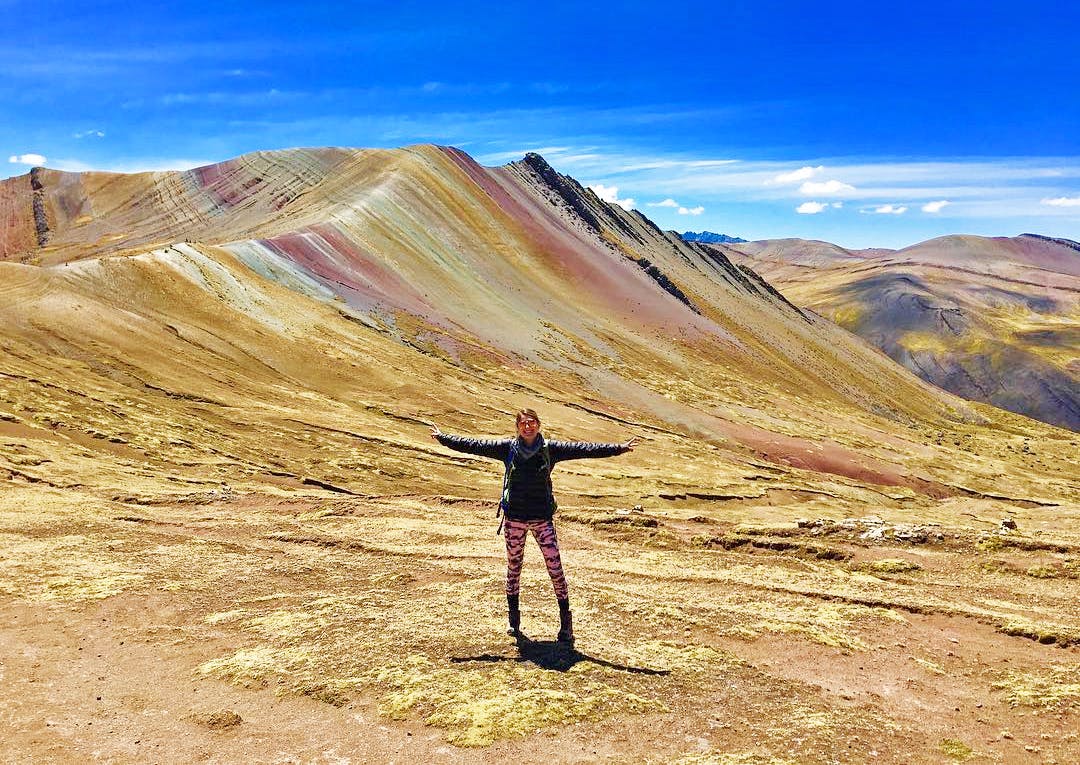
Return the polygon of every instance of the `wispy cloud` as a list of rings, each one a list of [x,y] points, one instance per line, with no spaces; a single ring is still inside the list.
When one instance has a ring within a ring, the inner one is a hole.
[[[76,139],[81,139],[89,137],[99,138],[103,138],[107,135],[103,130],[90,130],[74,133],[72,137]]]
[[[264,91],[236,92],[179,92],[162,95],[156,99],[158,105],[166,107],[201,105],[253,106],[264,105],[270,102],[292,102],[316,98],[318,94],[309,93],[301,91],[285,91],[272,88]],[[124,108],[140,107],[144,105],[140,100],[123,104]]]
[[[679,207],[678,212],[679,215],[686,215],[697,216],[702,214],[706,209],[702,206],[698,206],[693,208]]]
[[[795,181],[786,185],[777,183],[776,178],[802,170],[790,170],[791,164],[772,161],[740,161],[721,166],[694,168],[689,160],[676,162],[660,158],[605,153],[594,169],[595,175],[618,176],[625,186],[647,185],[677,199],[680,195],[693,196],[728,197],[735,201],[781,200],[799,196],[834,195],[849,199],[890,201],[899,197],[925,204],[936,201],[964,199],[1015,199],[1022,194],[1037,205],[1040,197],[1072,196],[1069,188],[1059,188],[1071,179],[1080,178],[1080,158],[1004,158],[993,160],[965,160],[917,162],[833,160],[803,164],[812,170],[821,167],[835,179]]]
[[[451,83],[439,81],[429,81],[420,85],[418,89],[406,85],[401,90],[408,91],[418,90],[419,93],[427,95],[451,96],[503,95],[512,89],[513,85],[508,82],[478,83],[474,82],[459,82]]]
[[[511,150],[477,154],[474,158],[484,164],[498,164],[521,159],[528,153],[538,153],[550,161],[560,164],[571,162],[578,163],[602,158],[602,155],[591,153],[596,147],[592,146],[573,147],[553,145],[541,146],[524,145]]]
[[[667,198],[659,202],[647,203],[647,207],[658,207],[679,208],[680,206],[678,202],[671,198]]]
[[[146,158],[136,158],[119,162],[108,162],[94,163],[72,158],[66,159],[57,159],[49,164],[52,169],[70,172],[102,172],[127,173],[181,171],[212,164],[219,160],[158,157],[148,157]]]
[[[920,208],[924,212],[934,214],[938,213],[945,207],[951,203],[946,200],[939,200],[926,203]]]
[[[1076,197],[1062,197],[1041,199],[1041,204],[1054,207],[1080,207],[1080,196]]]
[[[824,171],[824,166],[819,166],[815,167],[809,166],[805,166],[799,169],[789,172],[776,175],[771,181],[771,183],[778,184],[783,184],[796,183],[801,181],[805,181]]]
[[[824,195],[855,194],[856,188],[852,185],[835,180],[830,180],[824,182],[808,181],[803,183],[799,188],[800,193],[807,196]]]
[[[731,205],[791,203],[790,209],[800,207],[803,215],[825,213],[843,200],[860,204],[868,212],[885,205],[909,208],[893,216],[911,218],[910,211],[929,205],[928,216],[940,215],[945,208],[963,202],[963,217],[984,220],[1013,220],[1025,216],[1049,218],[1074,215],[1077,208],[1067,202],[1041,203],[1040,199],[1076,199],[1074,179],[1080,178],[1080,157],[1011,157],[996,159],[955,159],[942,162],[814,158],[798,163],[762,160],[708,161],[707,165],[688,155],[663,156],[619,151],[591,143],[589,154],[594,156],[578,165],[569,166],[563,171],[605,178],[629,197],[662,194],[653,205],[666,197],[686,208],[685,197],[707,208],[706,217]],[[560,158],[552,155],[551,162],[559,170]],[[792,177],[786,184],[777,183],[777,178]],[[816,203],[803,206],[807,196]],[[797,179],[812,172],[812,179]],[[830,200],[828,209],[820,206]]]
[[[618,186],[606,186],[602,184],[588,185],[588,187],[595,192],[600,199],[606,202],[619,205],[627,210],[633,209],[636,201],[632,198],[618,199]]]
[[[573,165],[590,163],[602,157],[602,155],[596,154],[583,153],[581,154],[568,154],[560,156],[559,159],[560,163],[565,164],[573,164]]]
[[[256,70],[241,68],[235,68],[224,71],[222,74],[227,77],[236,78],[251,78],[266,77],[269,73],[263,70]]]
[[[47,158],[41,154],[33,153],[28,153],[20,155],[13,155],[9,157],[8,162],[14,164],[20,164],[34,166],[42,166],[46,164]]]
[[[889,204],[885,204],[870,208],[862,209],[859,212],[875,214],[881,214],[902,215],[908,210],[908,206]]]
[[[801,204],[795,208],[796,212],[800,214],[818,214],[829,208],[829,204],[811,201],[809,201]]]
[[[808,199],[842,199],[864,204],[894,204],[900,198],[914,209],[933,202],[963,203],[964,215],[1015,217],[1019,215],[1063,216],[1076,208],[1040,204],[1041,199],[1076,196],[1074,179],[1080,178],[1080,157],[1016,157],[922,161],[903,161],[809,156],[797,161],[754,160],[703,156],[685,152],[659,153],[634,151],[602,141],[600,132],[626,116],[613,110],[591,110],[583,120],[576,109],[553,108],[501,109],[481,113],[447,112],[390,115],[373,113],[345,118],[314,116],[306,119],[278,121],[272,118],[245,121],[236,128],[258,137],[273,136],[282,145],[328,142],[338,133],[368,137],[363,145],[390,146],[425,141],[458,145],[471,141],[471,153],[484,164],[501,164],[507,160],[518,159],[527,151],[540,151],[556,169],[579,178],[603,179],[604,185],[617,186],[624,197],[681,200],[706,206],[708,216],[727,204],[777,203],[793,207]],[[575,114],[574,124],[589,124],[589,132],[579,135],[549,132],[551,125],[565,124]],[[535,144],[509,145],[503,137],[523,130],[540,137]],[[775,180],[801,171],[814,177],[781,184]],[[972,206],[975,201],[994,202],[984,206]]]
[[[733,159],[711,160],[648,160],[627,164],[618,168],[618,172],[626,173],[653,170],[677,170],[681,169],[692,170],[721,167],[738,164],[739,160]]]

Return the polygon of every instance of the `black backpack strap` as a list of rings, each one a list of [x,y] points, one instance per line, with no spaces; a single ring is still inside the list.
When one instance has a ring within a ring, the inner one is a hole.
[[[509,503],[509,495],[511,475],[514,468],[514,463],[517,452],[517,441],[515,438],[510,446],[506,463],[504,477],[502,494],[496,512],[496,517],[500,519],[499,525],[496,532],[496,536],[501,535],[504,524],[504,512]]]
[[[552,512],[557,509],[557,504],[554,497],[553,487],[551,475],[553,464],[549,447],[545,440],[542,446],[541,450],[543,465],[546,475],[548,494]]]

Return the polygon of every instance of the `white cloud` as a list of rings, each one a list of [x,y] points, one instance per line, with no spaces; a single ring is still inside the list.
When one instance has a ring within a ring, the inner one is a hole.
[[[824,171],[824,166],[810,167],[812,166],[805,166],[797,170],[776,175],[772,180],[773,183],[782,184],[804,181]]]
[[[155,98],[152,103],[167,107],[180,107],[192,105],[223,105],[245,107],[255,107],[264,106],[271,101],[276,103],[297,102],[307,99],[315,100],[332,97],[332,91],[318,91],[313,93],[302,91],[288,91],[275,88],[260,91],[234,92],[219,91],[203,92],[177,92],[164,94]],[[140,108],[146,103],[139,99],[122,103],[121,108],[127,109]]]
[[[929,202],[922,206],[921,211],[929,213],[938,213],[946,206],[950,204],[950,202],[946,200],[941,200],[939,201],[935,201]]]
[[[572,164],[593,163],[597,160],[602,158],[602,155],[596,154],[589,154],[566,155],[557,157],[557,160],[561,165],[566,164]]]
[[[857,190],[854,186],[835,180],[830,180],[822,182],[807,181],[800,186],[799,191],[805,195],[832,195],[849,193],[853,193]]]
[[[230,77],[244,78],[255,77],[263,77],[267,76],[267,72],[258,70],[253,70],[241,68],[235,68],[223,72],[224,75]]]
[[[51,169],[72,172],[100,172],[129,173],[175,171],[183,171],[216,163],[221,159],[200,159],[170,158],[166,157],[152,158],[131,159],[119,162],[107,162],[91,164],[74,158],[62,158],[54,159],[49,165]]]
[[[633,158],[626,158],[627,164],[614,168],[614,171],[623,173],[660,170],[667,170],[704,169],[717,168],[735,164],[741,161],[735,159],[717,160],[648,160]]]
[[[627,210],[633,209],[635,205],[635,200],[631,198],[621,199],[618,198],[618,186],[612,186],[609,187],[602,184],[595,184],[588,187],[597,194],[600,199],[608,203],[617,204]]]
[[[39,154],[33,153],[28,153],[26,154],[9,156],[9,163],[36,166],[41,166],[45,165],[47,161],[45,157]]]
[[[843,207],[843,202],[833,202],[832,204],[831,202],[831,207],[836,208],[834,209],[839,209]]]
[[[86,130],[88,131],[79,132],[72,135],[76,139],[81,139],[87,137],[105,138],[105,132],[100,130]]]
[[[860,210],[859,212],[877,214],[888,214],[899,215],[904,213],[908,210],[908,206],[888,204],[884,204],[873,208]]]
[[[1060,197],[1056,198],[1049,198],[1041,200],[1041,204],[1056,207],[1071,207],[1080,206],[1080,197]]]
[[[796,208],[796,212],[802,214],[817,214],[822,212],[829,207],[829,204],[809,201],[803,203]]]
[[[520,160],[528,153],[537,153],[547,158],[551,157],[559,163],[566,161],[564,155],[571,151],[578,152],[588,151],[596,147],[542,146],[544,147],[526,146],[511,150],[474,155],[474,159],[485,164]],[[603,158],[598,154],[578,154],[577,158]],[[463,141],[453,144],[459,147],[463,145]]]
[[[671,198],[667,198],[660,202],[646,203],[650,207],[676,208],[679,215],[690,215],[694,216],[701,215],[705,210],[704,206],[698,206],[690,208],[680,205],[677,201]]]

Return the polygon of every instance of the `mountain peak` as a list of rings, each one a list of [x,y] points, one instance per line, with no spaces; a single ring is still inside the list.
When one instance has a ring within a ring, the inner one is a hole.
[[[681,238],[685,241],[694,241],[702,243],[715,244],[745,243],[748,240],[742,238],[733,236],[706,231],[698,233],[688,231],[681,234]]]

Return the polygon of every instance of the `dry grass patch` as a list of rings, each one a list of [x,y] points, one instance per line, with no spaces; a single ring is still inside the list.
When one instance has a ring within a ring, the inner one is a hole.
[[[419,653],[368,672],[364,680],[382,692],[380,712],[398,719],[418,714],[427,724],[447,730],[447,740],[461,746],[486,746],[498,739],[518,737],[548,727],[574,722],[597,721],[611,716],[670,711],[664,700],[693,695],[707,680],[736,665],[730,657],[709,647],[661,641],[649,641],[621,647],[603,646],[594,649],[606,657],[602,659],[541,643],[526,645],[518,656],[484,654],[451,660],[450,665]]]
[[[99,537],[72,534],[50,537],[27,537],[19,534],[3,533],[0,537],[0,591],[31,601],[67,600],[72,601],[97,600],[116,595],[143,581],[144,575],[132,565],[130,558],[115,550]]]
[[[1010,617],[999,623],[997,628],[1004,634],[1032,639],[1044,644],[1056,644],[1064,646],[1080,644],[1080,627],[1051,622],[1039,622],[1020,617]]]
[[[1028,567],[1025,571],[1026,575],[1034,578],[1045,579],[1049,579],[1058,578],[1062,575],[1062,571],[1056,567],[1048,565],[1035,565]]]
[[[199,667],[200,674],[214,676],[245,687],[266,685],[271,678],[281,678],[308,668],[316,659],[316,653],[308,649],[262,645],[251,648],[241,649],[231,655],[206,662]]]
[[[961,741],[954,739],[943,739],[939,745],[940,751],[947,757],[960,762],[968,760],[976,756],[976,752],[970,747]]]
[[[396,719],[403,719],[413,713],[421,714],[426,724],[446,729],[448,740],[460,746],[486,746],[498,739],[518,737],[553,725],[581,721],[595,721],[614,714],[668,711],[664,703],[595,680],[579,677],[580,673],[545,672],[513,662],[477,667],[445,667],[422,655],[414,655],[399,664],[374,670],[368,676],[370,683],[391,689],[383,695],[379,711]]]
[[[671,765],[796,765],[796,761],[788,758],[780,758],[767,754],[748,751],[731,753],[712,752],[685,756],[671,762]]]
[[[915,571],[921,570],[922,566],[915,562],[903,559],[888,558],[868,562],[864,566],[865,569],[876,574],[890,574],[909,573]]]
[[[1006,673],[1002,679],[992,684],[993,688],[1005,691],[1007,700],[1011,705],[1053,710],[1080,709],[1080,664],[1054,666],[1039,672],[1014,671]]]
[[[940,676],[946,676],[947,674],[946,670],[938,663],[927,659],[912,656],[914,662],[933,674]]]

